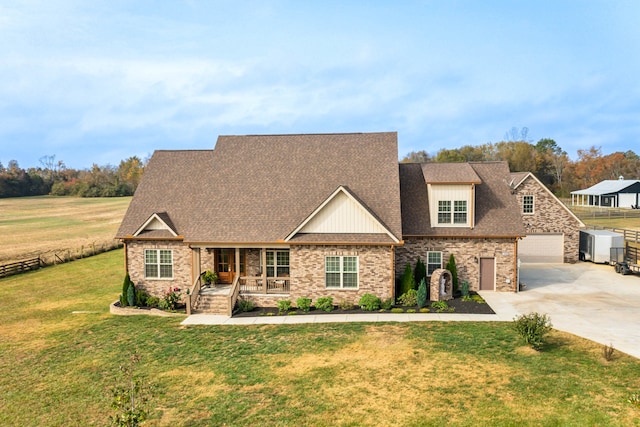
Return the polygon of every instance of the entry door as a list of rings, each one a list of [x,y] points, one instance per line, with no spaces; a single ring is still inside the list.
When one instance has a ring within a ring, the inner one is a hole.
[[[480,290],[495,290],[495,258],[480,258]]]
[[[219,282],[224,283],[232,283],[234,276],[234,266],[235,254],[234,249],[226,248],[222,248],[217,251],[217,255],[216,266],[218,277]]]

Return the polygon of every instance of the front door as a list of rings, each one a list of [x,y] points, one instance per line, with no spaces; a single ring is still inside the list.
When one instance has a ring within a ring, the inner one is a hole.
[[[234,249],[226,248],[221,249],[217,250],[216,261],[216,268],[218,276],[218,281],[221,283],[232,283],[234,276],[234,267],[235,253]]]
[[[495,290],[495,258],[480,258],[480,290]]]

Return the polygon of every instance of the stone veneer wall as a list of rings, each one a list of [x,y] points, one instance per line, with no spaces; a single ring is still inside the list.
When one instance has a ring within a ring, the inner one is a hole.
[[[162,298],[170,287],[179,287],[184,293],[191,285],[191,249],[187,246],[180,242],[155,241],[129,241],[126,246],[128,264],[127,268],[131,279],[136,286],[141,288],[151,295]],[[173,250],[173,279],[149,279],[144,277],[144,249],[169,249]]]
[[[495,258],[495,291],[515,291],[517,274],[515,262],[515,240],[508,239],[432,238],[412,238],[404,238],[405,245],[396,248],[396,279],[401,276],[407,262],[414,269],[418,256],[426,264],[427,251],[443,251],[443,269],[448,262],[451,252],[455,257],[459,286],[464,281],[469,282],[469,290],[479,291],[479,260],[482,256]]]
[[[561,202],[551,195],[534,179],[529,175],[523,183],[516,188],[516,195],[520,208],[524,225],[527,233],[560,233],[564,234],[564,262],[569,263],[574,263],[578,261],[579,249],[579,236],[580,224],[563,206]],[[523,195],[534,195],[534,214],[526,214],[522,213]]]

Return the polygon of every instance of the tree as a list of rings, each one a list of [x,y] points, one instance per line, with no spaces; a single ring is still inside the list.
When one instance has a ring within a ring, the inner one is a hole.
[[[133,427],[137,426],[146,419],[149,413],[150,402],[153,398],[154,392],[154,386],[150,384],[145,383],[142,379],[135,375],[135,366],[141,361],[141,356],[134,354],[130,356],[128,366],[120,366],[121,375],[117,378],[115,386],[111,389],[112,397],[112,408],[116,411],[115,415],[110,417],[112,426],[125,427]]]
[[[413,151],[407,154],[399,163],[426,163],[431,161],[431,157],[426,151],[422,150],[420,151]]]
[[[406,293],[410,290],[415,288],[415,282],[411,266],[409,263],[407,263],[404,272],[402,276],[401,281],[400,296]]]
[[[415,283],[420,283],[423,279],[427,280],[427,271],[426,266],[422,260],[418,257],[415,268],[414,269],[414,279]]]
[[[455,258],[453,254],[450,254],[449,260],[445,268],[451,273],[452,279],[452,284],[453,290],[454,292],[458,290],[458,279],[456,263]]]

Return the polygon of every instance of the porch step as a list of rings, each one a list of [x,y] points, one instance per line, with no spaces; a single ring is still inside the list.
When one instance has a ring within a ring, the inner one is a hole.
[[[228,298],[226,294],[200,294],[197,302],[195,308],[196,311],[200,313],[215,314],[228,315],[230,311],[228,305]]]

